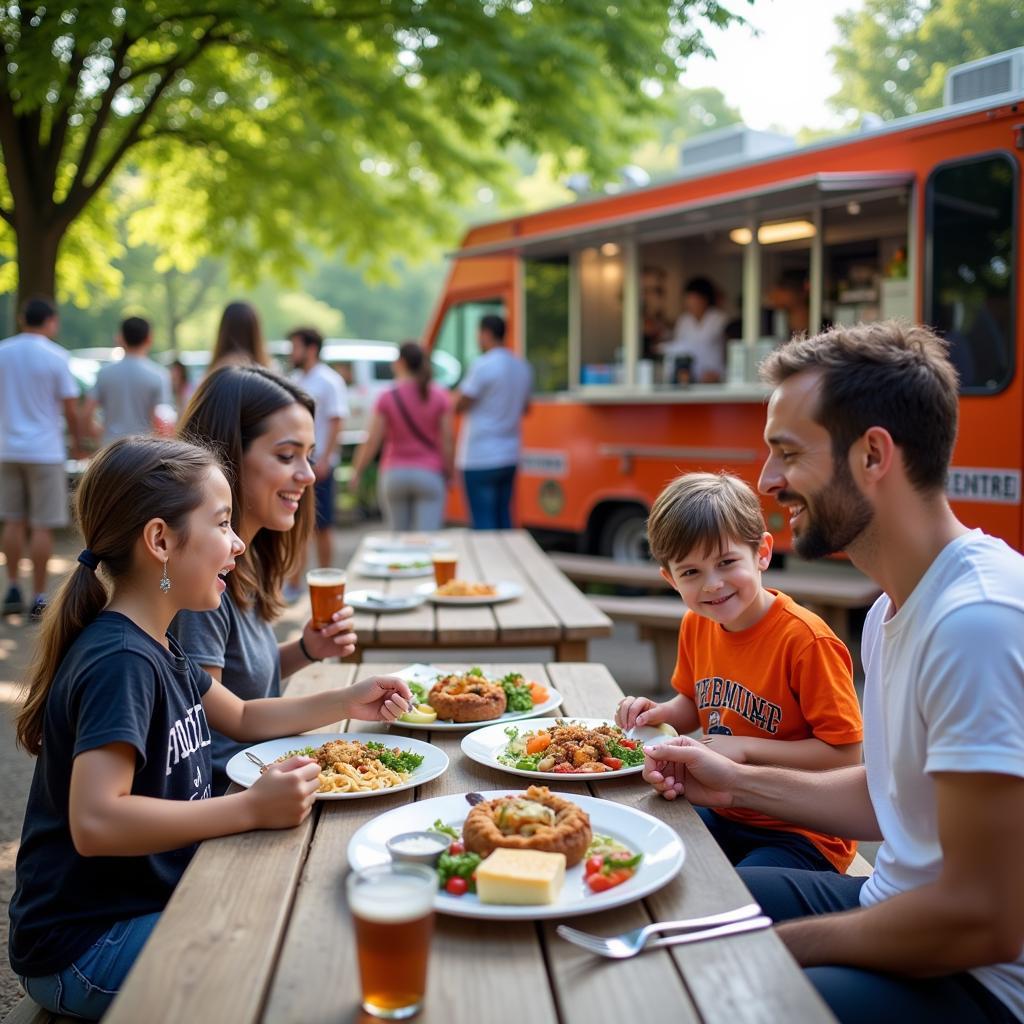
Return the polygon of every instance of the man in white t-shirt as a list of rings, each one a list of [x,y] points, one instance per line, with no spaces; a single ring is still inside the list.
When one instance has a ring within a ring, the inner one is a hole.
[[[289,332],[294,370],[291,379],[311,396],[315,403],[314,427],[316,461],[314,467],[316,478],[314,486],[316,513],[316,541],[319,566],[328,568],[332,563],[332,543],[331,532],[334,520],[335,488],[334,471],[340,460],[340,440],[344,419],[349,413],[346,384],[342,377],[320,360],[323,338],[318,330],[302,327]]]
[[[506,327],[504,318],[488,314],[479,321],[478,340],[482,354],[473,364],[456,392],[456,412],[467,413],[459,436],[456,463],[462,474],[474,529],[504,529],[511,527],[511,506],[515,476],[520,456],[522,418],[529,409],[533,374],[528,363],[508,350],[504,345]]]
[[[725,375],[725,333],[728,317],[717,305],[717,290],[708,278],[696,277],[687,282],[684,292],[684,309],[676,322],[672,338],[662,346],[661,351],[664,358],[664,379],[666,383],[678,383],[676,369],[682,356],[689,360],[689,367],[682,371],[691,383],[713,383],[721,381]]]
[[[667,799],[683,795],[697,805],[749,807],[809,827],[857,839],[882,841],[871,878],[769,868],[743,869],[740,874],[758,902],[779,924],[778,933],[841,1022],[1006,1022],[1024,1020],[1024,888],[1019,871],[1024,849],[1024,558],[1002,542],[959,523],[946,501],[945,483],[956,434],[959,388],[945,345],[927,328],[885,322],[831,330],[810,339],[795,339],[771,355],[761,371],[774,387],[764,435],[771,451],[761,474],[761,489],[789,509],[796,553],[814,559],[842,550],[885,591],[868,615],[864,631],[864,765],[821,774],[737,764],[685,737],[648,748],[644,775]]]
[[[19,561],[27,540],[33,567],[34,598],[30,607],[32,619],[39,619],[46,606],[47,565],[53,546],[53,529],[67,525],[69,517],[65,443],[62,428],[66,420],[74,457],[81,457],[77,409],[78,387],[70,371],[67,351],[52,340],[60,325],[56,308],[48,299],[32,298],[25,303],[19,319],[24,332],[0,342],[0,517],[4,522],[2,544],[6,561],[8,585],[3,604],[3,614],[16,614],[25,610],[19,576]]]

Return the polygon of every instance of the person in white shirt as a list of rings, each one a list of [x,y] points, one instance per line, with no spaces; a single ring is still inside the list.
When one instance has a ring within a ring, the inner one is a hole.
[[[456,413],[467,413],[459,438],[456,464],[461,471],[474,529],[502,529],[511,527],[511,506],[515,476],[520,455],[522,418],[529,409],[532,386],[532,371],[528,363],[508,350],[504,343],[506,327],[504,318],[489,314],[480,320],[478,339],[482,354],[473,364],[456,392]]]
[[[885,591],[869,613],[864,630],[864,765],[819,774],[734,763],[686,737],[661,742],[646,751],[644,776],[669,799],[680,795],[699,805],[747,807],[855,839],[882,841],[871,878],[769,868],[742,869],[741,875],[756,900],[779,924],[777,932],[841,1022],[969,1024],[1024,1020],[1024,887],[1019,873],[1024,840],[1024,557],[1002,542],[958,522],[944,492],[958,424],[958,382],[945,345],[930,329],[892,321],[834,328],[812,338],[795,338],[764,361],[762,375],[775,389],[769,403],[765,436],[770,452],[761,474],[760,489],[788,508],[796,553],[811,559],[842,551]]]
[[[295,369],[290,378],[314,399],[315,462],[314,469],[316,480],[314,487],[316,514],[316,542],[319,565],[328,568],[332,563],[332,531],[334,519],[335,490],[334,471],[340,460],[340,440],[344,419],[349,413],[346,384],[342,377],[319,359],[324,339],[315,328],[301,327],[290,332],[288,336],[292,346],[291,360]]]
[[[27,540],[33,567],[34,598],[30,612],[33,619],[40,619],[47,602],[46,589],[47,569],[53,546],[53,529],[67,525],[69,517],[65,443],[62,430],[65,420],[72,445],[72,457],[82,458],[77,411],[79,388],[70,370],[67,351],[53,341],[60,324],[56,307],[46,298],[31,298],[24,305],[19,319],[24,332],[0,342],[0,518],[4,521],[2,545],[6,561],[8,587],[3,604],[3,614],[19,614],[25,609],[19,578],[19,561]]]
[[[666,383],[680,383],[677,377],[676,368],[684,357],[689,358],[689,368],[682,371],[688,376],[687,382],[713,383],[723,379],[725,367],[725,333],[728,317],[717,305],[717,292],[712,283],[705,277],[696,277],[687,282],[684,291],[684,311],[676,321],[673,337],[660,348],[664,359],[664,379]]]

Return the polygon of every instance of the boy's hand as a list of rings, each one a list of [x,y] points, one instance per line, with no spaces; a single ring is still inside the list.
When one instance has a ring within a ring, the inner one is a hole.
[[[270,765],[250,789],[248,794],[252,801],[255,828],[276,829],[291,828],[301,823],[310,812],[318,789],[320,768],[316,760],[303,756],[297,755],[284,762]]]
[[[738,784],[740,770],[733,761],[708,749],[702,742],[685,736],[647,743],[644,748],[645,759],[643,777],[666,799],[674,799],[678,796],[684,796],[694,804],[715,807],[732,806],[734,790]]]
[[[668,704],[660,704],[645,697],[625,697],[616,708],[615,718],[616,724],[627,731],[635,727],[654,726],[667,722],[671,716]]]
[[[413,697],[408,685],[404,680],[394,677],[374,677],[354,685],[344,692],[346,709],[348,717],[369,721],[393,722],[412,707]]]
[[[747,760],[743,737],[724,734],[712,734],[701,737],[701,743],[737,763],[744,764]]]

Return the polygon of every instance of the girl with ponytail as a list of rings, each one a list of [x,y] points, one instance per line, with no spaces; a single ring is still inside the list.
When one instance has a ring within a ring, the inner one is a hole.
[[[452,401],[447,391],[431,382],[432,373],[429,357],[417,343],[409,341],[402,344],[394,366],[396,386],[380,397],[374,409],[367,439],[354,458],[350,487],[357,491],[362,473],[383,445],[378,490],[379,498],[388,528],[394,531],[432,531],[443,527],[447,480],[453,476],[454,433]]]
[[[231,528],[231,489],[213,454],[184,441],[126,437],[96,455],[80,484],[75,504],[86,547],[46,613],[17,726],[18,743],[38,758],[28,799],[11,904],[10,960],[30,996],[51,1012],[96,1019],[108,1008],[200,840],[252,829],[294,827],[309,813],[317,786],[319,766],[302,756],[271,767],[250,790],[211,800],[210,727],[247,742],[306,731],[346,717],[392,721],[406,709],[411,695],[400,680],[373,679],[345,690],[308,697],[242,702],[187,658],[166,630],[178,611],[216,609],[244,544]]]

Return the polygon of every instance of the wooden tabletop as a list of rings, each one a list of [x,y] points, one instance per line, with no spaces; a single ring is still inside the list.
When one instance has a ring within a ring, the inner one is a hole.
[[[475,582],[513,582],[523,587],[523,596],[508,602],[484,606],[452,607],[426,603],[408,612],[376,614],[361,611],[355,616],[360,648],[553,646],[556,661],[585,660],[587,640],[611,635],[612,623],[553,563],[525,530],[489,531],[449,530],[430,535],[443,538],[458,555],[458,577]],[[433,577],[393,580],[364,577],[358,570],[368,549],[365,538],[348,565],[348,590],[369,589],[390,594],[408,594]]]
[[[111,1024],[177,1019],[192,1024],[314,1024],[372,1020],[359,1010],[360,993],[353,934],[344,895],[347,843],[356,830],[372,817],[415,800],[476,790],[525,788],[527,781],[471,762],[458,748],[464,733],[434,732],[428,737],[452,759],[446,774],[416,789],[371,799],[320,803],[306,823],[289,831],[257,832],[210,841],[201,846],[105,1021]],[[650,952],[627,961],[601,961],[556,936],[556,922],[490,922],[440,916],[432,945],[426,1008],[417,1020],[442,1024],[580,1024],[631,1019],[655,1009],[676,1024],[762,1024],[779,1021],[822,1022],[834,1020],[772,930]],[[572,921],[575,926],[609,935],[650,922],[725,911],[749,901],[749,894],[687,801],[663,802],[637,777],[552,787],[612,800],[652,813],[678,830],[687,849],[682,873],[666,887],[633,905]],[[488,675],[515,670],[555,686],[564,696],[564,713],[577,716],[607,717],[623,694],[604,666],[588,664],[514,665],[484,665]],[[315,665],[292,678],[289,693],[305,693],[343,685],[399,666]],[[383,727],[352,722],[359,731],[382,731]]]

